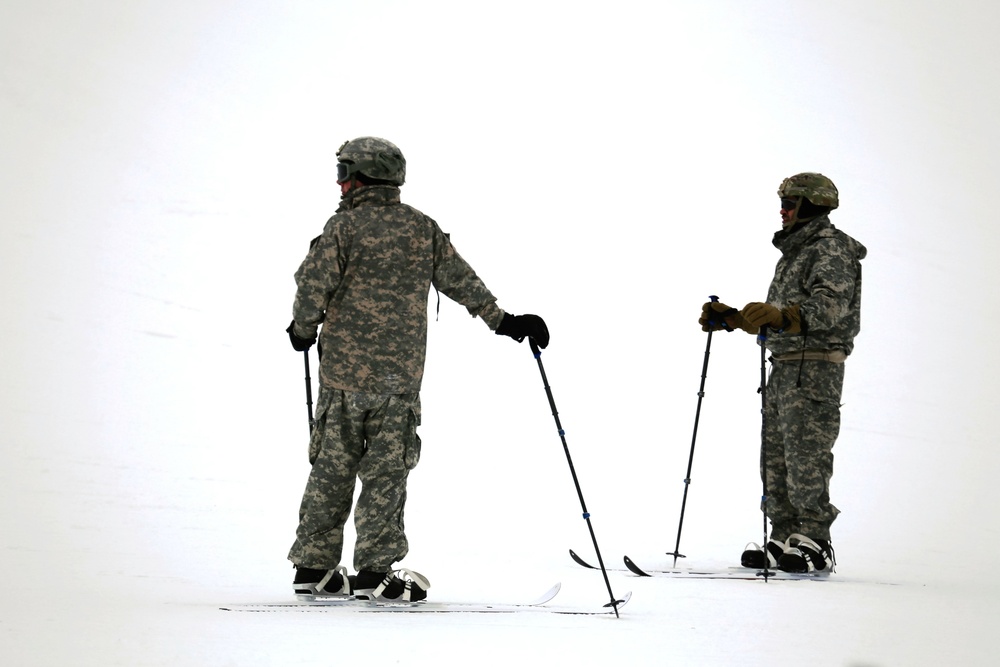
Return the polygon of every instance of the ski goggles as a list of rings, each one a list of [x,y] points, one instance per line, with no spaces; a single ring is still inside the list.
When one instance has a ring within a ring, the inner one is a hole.
[[[354,164],[343,162],[337,162],[337,182],[340,183],[346,182],[349,178],[352,172],[351,168]]]

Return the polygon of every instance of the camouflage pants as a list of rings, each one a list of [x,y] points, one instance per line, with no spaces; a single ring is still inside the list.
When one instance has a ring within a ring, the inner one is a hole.
[[[310,443],[310,460],[312,467],[301,503],[297,537],[287,557],[296,565],[319,569],[332,569],[340,564],[344,543],[344,526],[351,512],[356,481],[359,477],[362,485],[354,515],[357,538],[354,551],[355,570],[387,571],[408,552],[403,519],[408,474],[418,463],[421,443],[416,431],[420,421],[420,394],[380,395],[322,388],[317,404],[316,421]]]
[[[833,447],[840,430],[840,402],[844,377],[844,364],[814,360],[774,362],[767,384],[765,408],[765,442],[762,454],[762,478],[767,488],[766,514],[771,520],[771,538],[784,541],[793,533],[800,533],[816,539],[830,540],[830,527],[840,511],[830,502],[829,487],[833,471]]]

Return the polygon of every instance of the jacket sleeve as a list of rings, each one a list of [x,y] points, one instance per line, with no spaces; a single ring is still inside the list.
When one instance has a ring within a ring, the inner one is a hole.
[[[319,326],[324,320],[331,298],[343,275],[345,238],[345,233],[338,221],[338,217],[334,215],[328,222],[323,234],[312,243],[308,253],[295,274],[297,289],[293,307],[294,329],[297,335],[307,338],[315,336]]]
[[[810,295],[800,306],[801,317],[809,331],[820,330],[833,330],[848,315],[854,294],[856,279],[858,272],[856,259],[845,245],[832,238],[826,238],[815,244],[813,251],[817,253],[817,257],[806,277],[806,292]]]
[[[473,317],[480,317],[492,331],[497,329],[505,313],[496,305],[496,299],[471,267],[459,254],[451,243],[449,237],[434,222],[434,270],[432,281],[433,286],[451,299],[464,306]]]

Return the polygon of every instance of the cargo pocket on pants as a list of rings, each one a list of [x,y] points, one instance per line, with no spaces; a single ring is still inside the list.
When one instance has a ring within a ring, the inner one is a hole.
[[[844,375],[844,368],[842,364],[832,364],[828,362],[813,361],[805,363],[817,364],[804,376],[800,378],[801,385],[798,390],[803,397],[818,405],[824,405],[833,409],[840,409]]]
[[[320,394],[316,406],[316,412],[311,429],[308,451],[308,457],[310,465],[314,464],[318,457],[322,447],[322,442],[325,429],[326,416],[331,402],[330,397],[331,391],[321,389]]]
[[[415,468],[419,461],[421,450],[421,440],[417,432],[417,428],[420,424],[420,414],[418,409],[411,409],[408,416],[406,433],[404,437],[405,441],[404,464],[407,470],[411,470]]]

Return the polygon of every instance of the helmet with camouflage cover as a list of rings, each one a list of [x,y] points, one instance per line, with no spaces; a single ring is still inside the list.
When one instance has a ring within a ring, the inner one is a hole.
[[[387,182],[400,187],[405,182],[406,161],[399,148],[389,141],[375,137],[359,137],[345,142],[337,151],[338,165],[338,182],[344,182],[354,174],[359,173],[371,179]]]
[[[805,172],[787,178],[783,180],[778,190],[778,196],[782,198],[805,198],[815,206],[828,207],[831,211],[839,206],[838,190],[832,181],[821,173]]]

